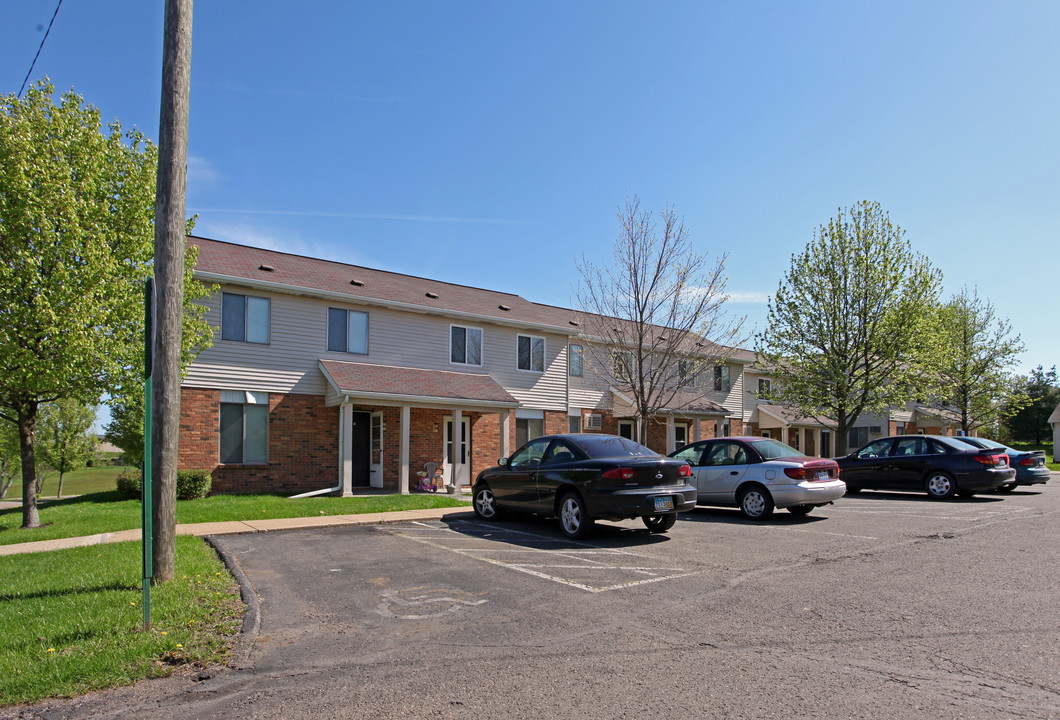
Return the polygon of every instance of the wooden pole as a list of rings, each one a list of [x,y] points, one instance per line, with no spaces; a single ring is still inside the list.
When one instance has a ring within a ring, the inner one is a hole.
[[[187,146],[189,110],[192,21],[192,0],[166,0],[158,163],[155,216],[155,320],[152,392],[153,428],[153,583],[170,581],[175,575],[175,503],[180,401],[180,367],[186,210]]]

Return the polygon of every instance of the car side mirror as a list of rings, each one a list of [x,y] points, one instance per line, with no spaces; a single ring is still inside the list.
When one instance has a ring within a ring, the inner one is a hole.
[[[509,465],[509,458],[505,457],[498,459],[498,465],[504,467],[508,467]]]

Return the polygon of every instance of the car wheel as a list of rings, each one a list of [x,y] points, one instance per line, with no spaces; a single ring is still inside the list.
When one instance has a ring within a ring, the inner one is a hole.
[[[926,481],[926,489],[929,496],[934,499],[950,499],[956,494],[957,490],[956,482],[949,474],[942,472],[933,472],[928,477]]]
[[[586,537],[591,531],[594,521],[588,516],[584,502],[580,496],[574,493],[568,493],[562,499],[560,505],[560,523],[563,534],[570,539],[578,539]]]
[[[479,484],[475,489],[473,495],[473,505],[476,515],[480,518],[488,521],[496,519],[500,513],[493,493],[489,486],[484,484]]]
[[[642,521],[650,533],[662,533],[667,531],[673,527],[677,519],[677,513],[668,513],[666,514],[650,515],[642,516]]]
[[[804,516],[810,513],[813,508],[813,505],[798,505],[787,508],[790,513],[797,516]]]
[[[753,485],[743,490],[740,495],[739,502],[739,508],[742,514],[749,519],[756,520],[762,520],[768,518],[773,512],[774,504],[768,491],[763,486]]]

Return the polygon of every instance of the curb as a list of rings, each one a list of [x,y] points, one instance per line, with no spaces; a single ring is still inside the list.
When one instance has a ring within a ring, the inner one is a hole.
[[[228,666],[238,668],[246,661],[260,632],[261,612],[260,599],[235,557],[230,554],[217,537],[208,535],[202,537],[216,552],[237,582],[240,590],[240,596],[246,607],[242,624]]]

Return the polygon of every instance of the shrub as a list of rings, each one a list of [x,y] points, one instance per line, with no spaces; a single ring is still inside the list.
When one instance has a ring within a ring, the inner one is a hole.
[[[205,497],[210,491],[212,484],[212,478],[210,472],[206,470],[186,470],[177,472],[177,481],[176,494],[177,500],[192,500]]]
[[[136,470],[132,470],[121,473],[116,480],[116,488],[118,493],[122,498],[127,500],[134,499],[140,499],[142,496],[142,480],[141,473]]]
[[[212,485],[212,477],[208,470],[184,470],[177,473],[176,500],[192,500],[204,497],[209,493]],[[142,477],[140,472],[135,470],[122,473],[116,480],[117,490],[122,499],[140,499],[142,495]]]

